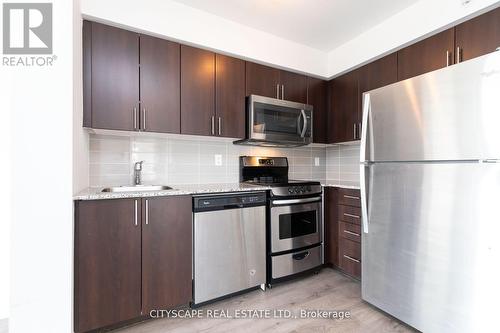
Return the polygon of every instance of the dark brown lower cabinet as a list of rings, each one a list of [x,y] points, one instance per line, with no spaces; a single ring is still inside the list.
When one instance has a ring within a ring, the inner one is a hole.
[[[143,313],[147,315],[152,309],[166,309],[190,302],[192,295],[191,259],[192,255],[191,237],[192,233],[192,205],[191,196],[179,197],[143,199],[143,218],[144,222],[142,228],[142,303]]]
[[[74,298],[75,332],[84,332],[115,325],[147,315],[151,309],[165,309],[189,303],[191,299],[191,250],[192,246],[191,219],[191,197],[186,196],[146,199],[124,199],[85,201],[75,202],[75,293]]]
[[[325,263],[337,266],[339,265],[338,260],[338,202],[337,198],[338,194],[338,189],[333,187],[325,187],[324,190],[324,219],[325,241]]]
[[[349,189],[330,187],[326,187],[324,191],[325,215],[325,263],[330,264],[338,268],[347,274],[359,279],[361,276],[361,230],[360,201],[360,191],[356,189]]]

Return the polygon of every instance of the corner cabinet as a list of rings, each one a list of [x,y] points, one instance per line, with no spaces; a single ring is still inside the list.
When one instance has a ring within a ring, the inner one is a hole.
[[[331,113],[329,114],[328,125],[328,139],[329,143],[336,143],[360,140],[360,134],[359,129],[361,124],[360,109],[359,76],[359,70],[355,70],[334,79],[330,83]]]
[[[328,87],[327,81],[310,77],[307,77],[307,104],[313,105],[313,143],[327,143],[327,129],[328,105],[327,101]]]
[[[75,332],[84,332],[115,325],[146,316],[151,309],[159,308],[164,309],[189,303],[191,299],[192,204],[190,196],[144,199],[122,199],[87,201],[79,201],[75,203],[75,273],[74,304]]]

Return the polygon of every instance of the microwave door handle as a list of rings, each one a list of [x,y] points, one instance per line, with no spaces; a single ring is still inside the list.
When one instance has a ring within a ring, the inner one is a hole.
[[[300,135],[302,139],[304,137],[307,129],[308,123],[307,117],[305,111],[306,110],[301,110],[301,114],[303,118],[304,122],[302,130]]]

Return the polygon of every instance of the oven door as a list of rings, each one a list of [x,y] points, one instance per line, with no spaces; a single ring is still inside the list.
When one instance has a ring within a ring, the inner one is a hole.
[[[293,102],[280,100],[261,96],[251,95],[248,101],[249,112],[248,129],[250,139],[261,141],[278,142],[300,144],[308,144],[312,142],[312,106]]]
[[[321,197],[310,198],[277,200],[271,200],[271,221],[270,225],[271,231],[271,249],[273,253],[291,250],[308,246],[320,243],[323,223],[322,218],[322,208]]]

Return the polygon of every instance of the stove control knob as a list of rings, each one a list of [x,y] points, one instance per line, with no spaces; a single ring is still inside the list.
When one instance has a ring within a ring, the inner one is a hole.
[[[293,188],[288,188],[288,193],[291,193],[289,194],[293,193]]]
[[[307,186],[307,191],[310,192],[311,192],[311,186]]]

